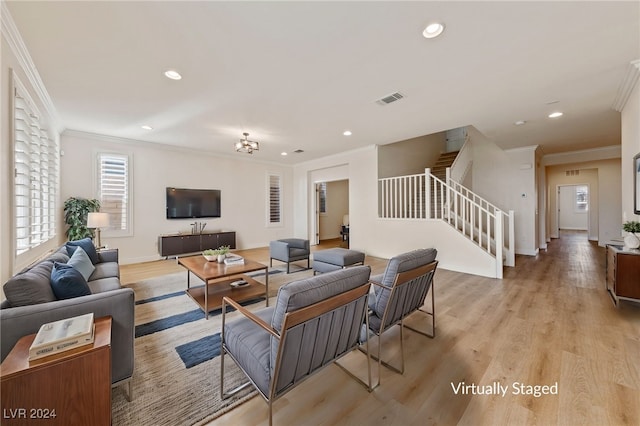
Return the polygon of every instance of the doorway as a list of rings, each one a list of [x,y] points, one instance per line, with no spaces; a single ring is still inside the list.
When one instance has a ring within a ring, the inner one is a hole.
[[[317,182],[315,184],[315,213],[316,218],[315,243],[318,244],[323,241],[340,239],[342,238],[341,231],[345,220],[348,221],[349,209],[349,182],[346,178],[342,180]]]
[[[574,184],[570,185],[559,185],[557,193],[557,212],[558,236],[561,235],[560,231],[565,231],[584,232],[587,237],[591,234],[590,229],[590,213],[589,199],[590,189],[588,184]]]

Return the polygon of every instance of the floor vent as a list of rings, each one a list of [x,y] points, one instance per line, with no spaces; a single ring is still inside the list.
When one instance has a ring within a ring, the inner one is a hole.
[[[398,92],[396,92],[377,100],[376,102],[380,105],[386,105],[404,98],[404,97],[405,96]]]

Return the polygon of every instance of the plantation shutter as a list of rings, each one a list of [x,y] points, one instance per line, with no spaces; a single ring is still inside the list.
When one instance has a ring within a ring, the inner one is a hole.
[[[269,174],[268,177],[269,194],[268,217],[268,223],[272,225],[278,224],[282,224],[282,216],[281,181],[281,176],[274,174]]]
[[[112,231],[129,231],[129,222],[130,218],[129,209],[130,202],[129,197],[129,156],[118,154],[99,153],[98,158],[99,198],[101,206],[100,211],[109,214],[110,224],[108,229]]]
[[[36,108],[26,95],[26,91],[17,80],[15,80],[14,95],[14,186],[15,208],[15,244],[16,256],[47,241],[56,235],[56,221],[55,217],[59,175],[59,152],[57,139],[45,127]]]

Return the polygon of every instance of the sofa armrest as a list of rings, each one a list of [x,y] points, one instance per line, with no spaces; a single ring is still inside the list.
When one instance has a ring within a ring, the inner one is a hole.
[[[278,240],[276,241],[270,241],[270,257],[278,260],[285,261],[289,261],[289,245],[287,242]]]
[[[98,256],[100,260],[100,262],[113,262],[118,263],[118,249],[103,249],[98,252]]]
[[[310,248],[310,244],[309,240],[297,238],[290,238],[286,239],[282,239],[278,241],[287,243],[290,248],[296,248],[309,250]]]
[[[134,332],[135,318],[134,291],[128,287],[116,290],[69,299],[34,305],[4,309],[0,310],[1,361],[5,358],[21,337],[36,333],[43,324],[63,319],[93,312],[95,317],[112,316],[111,346],[112,366],[112,383],[131,377],[133,373],[134,361]]]

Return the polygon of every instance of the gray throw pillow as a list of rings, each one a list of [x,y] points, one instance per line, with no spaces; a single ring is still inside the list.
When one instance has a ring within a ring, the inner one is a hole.
[[[78,246],[71,257],[66,264],[70,265],[80,272],[83,277],[84,277],[85,281],[88,280],[91,275],[94,271],[95,267],[87,254],[82,247]]]
[[[17,275],[8,280],[3,287],[4,293],[12,307],[25,306],[55,301],[56,299],[50,284],[50,278],[53,265],[52,261],[46,260],[37,264],[28,270]]]

